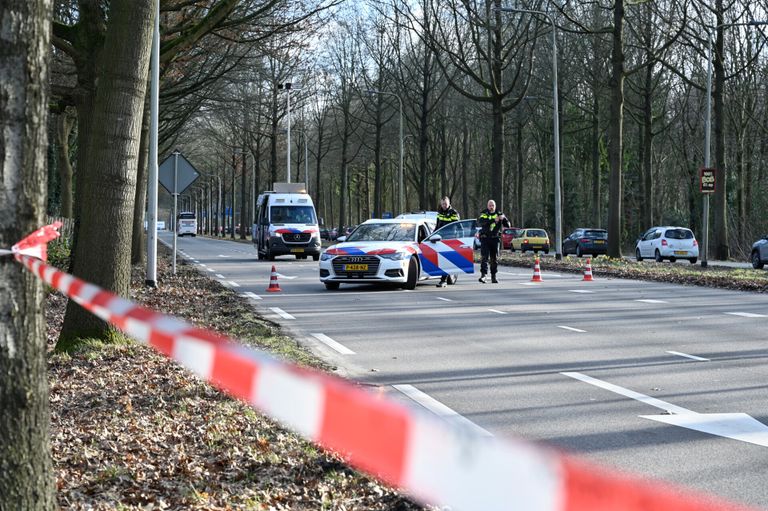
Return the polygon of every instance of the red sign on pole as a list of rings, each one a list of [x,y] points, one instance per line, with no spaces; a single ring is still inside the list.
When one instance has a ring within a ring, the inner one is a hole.
[[[700,168],[700,189],[701,193],[714,193],[716,188],[715,169],[711,168]]]

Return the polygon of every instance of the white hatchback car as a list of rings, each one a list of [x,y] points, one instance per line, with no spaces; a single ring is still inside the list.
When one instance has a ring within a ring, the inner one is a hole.
[[[665,258],[674,263],[678,258],[689,260],[691,264],[695,264],[699,256],[699,250],[698,243],[692,231],[688,228],[671,226],[663,226],[650,228],[638,239],[635,253],[637,261],[641,261],[645,258],[652,258],[661,263]]]
[[[431,232],[432,223],[425,219],[371,219],[361,224],[345,239],[339,239],[340,243],[330,247],[321,254],[319,266],[320,279],[329,290],[338,289],[341,283],[393,283],[408,289],[414,289],[419,280],[474,273],[473,239],[475,230],[475,219],[450,223],[435,232]],[[449,283],[455,282],[455,278],[450,278]]]

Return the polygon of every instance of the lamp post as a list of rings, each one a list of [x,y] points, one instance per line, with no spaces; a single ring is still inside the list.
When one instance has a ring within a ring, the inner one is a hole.
[[[308,166],[308,141],[306,136],[306,132],[302,129],[295,129],[302,137],[304,141],[304,159],[305,181],[305,185],[308,194],[309,192]]]
[[[286,172],[287,170],[286,178],[287,182],[291,183],[291,112],[290,93],[292,86],[292,82],[287,82],[278,84],[278,89],[283,89],[286,91],[287,101],[287,137]]]
[[[708,48],[707,57],[707,80],[705,130],[704,153],[704,168],[710,168],[711,162],[710,152],[711,146],[712,75],[712,70],[713,64],[712,53],[713,37],[712,32],[720,28],[725,28],[735,26],[757,26],[768,25],[768,21],[751,20],[750,22],[720,24],[713,27],[707,27]],[[710,193],[705,193],[703,199],[702,216],[703,232],[702,236],[701,259],[701,267],[706,268],[708,264],[709,220],[710,198]],[[718,162],[720,166],[723,162]]]
[[[365,91],[366,93],[371,94],[389,95],[397,98],[399,105],[399,136],[400,146],[399,169],[398,198],[398,214],[403,213],[404,197],[403,168],[404,147],[403,128],[403,102],[399,95],[391,92],[370,89]]]
[[[557,261],[562,259],[562,211],[561,198],[560,163],[559,120],[558,87],[557,50],[556,25],[553,18],[547,13],[543,11],[511,8],[499,8],[498,10],[502,12],[515,13],[525,13],[542,16],[546,17],[549,22],[552,26],[552,61],[553,71],[552,75],[553,87],[553,116],[554,156],[555,204],[555,253]]]

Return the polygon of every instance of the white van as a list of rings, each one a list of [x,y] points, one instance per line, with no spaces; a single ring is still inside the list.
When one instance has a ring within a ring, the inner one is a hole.
[[[306,192],[305,184],[297,183],[274,183],[275,191],[265,191],[258,196],[256,208],[256,222],[253,226],[252,237],[259,259],[273,260],[278,255],[293,255],[298,259],[305,259],[310,255],[315,261],[319,260],[321,244],[318,220],[312,199]]]
[[[196,214],[193,212],[179,212],[177,220],[177,235],[179,236],[190,235],[195,237],[197,232],[197,227]]]

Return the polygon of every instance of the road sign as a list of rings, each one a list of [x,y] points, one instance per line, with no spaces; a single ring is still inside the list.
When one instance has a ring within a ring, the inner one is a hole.
[[[177,151],[166,158],[159,167],[158,179],[162,186],[171,194],[178,193],[182,193],[198,178],[200,174],[186,158],[181,153]],[[174,167],[176,167],[176,188],[174,191]]]
[[[700,189],[701,193],[714,193],[716,188],[715,169],[711,168],[700,168]]]

